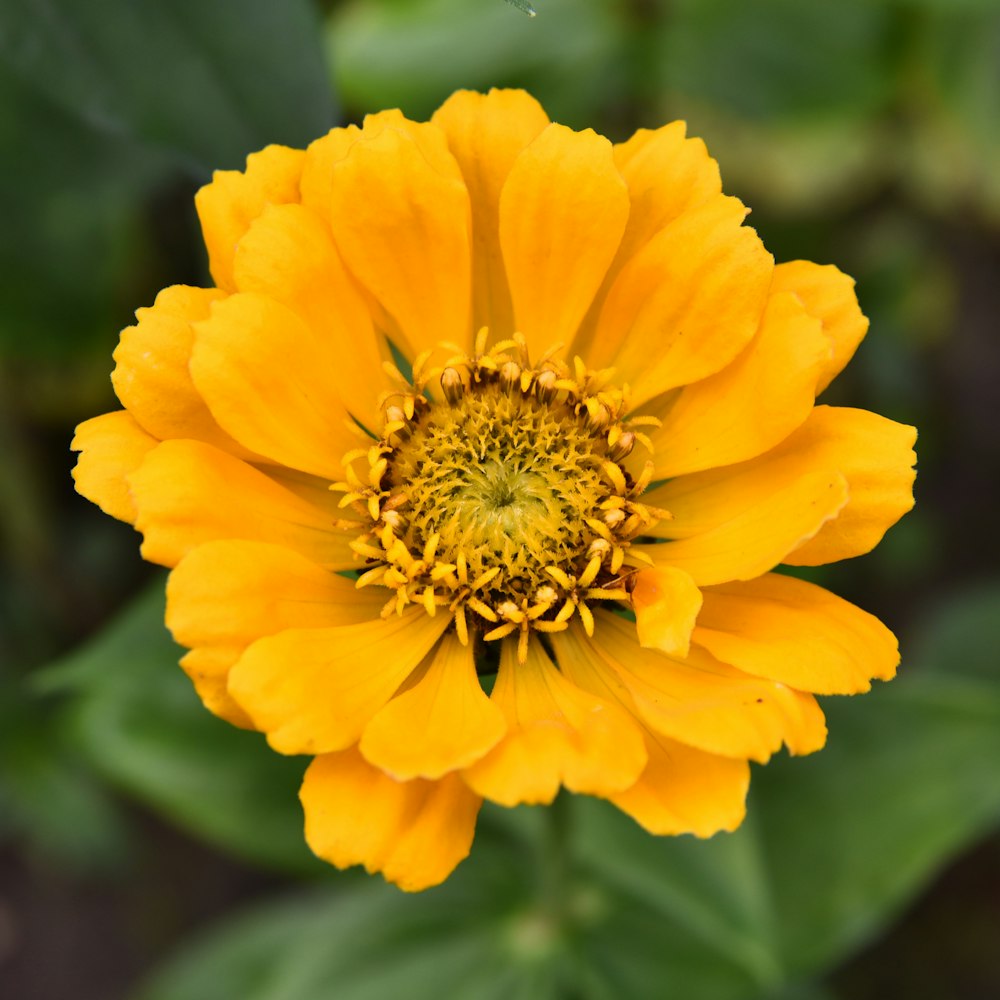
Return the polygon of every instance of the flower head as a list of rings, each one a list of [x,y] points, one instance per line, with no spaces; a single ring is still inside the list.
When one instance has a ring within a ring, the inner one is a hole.
[[[181,662],[208,708],[237,725],[260,729],[277,752],[314,755],[301,791],[310,846],[337,866],[360,863],[411,890],[440,882],[468,852],[481,799],[507,804],[550,802],[561,787],[608,798],[653,833],[709,835],[741,823],[751,761],[764,761],[783,744],[794,754],[819,749],[826,731],[814,694],[853,693],[893,674],[899,657],[892,634],[867,613],[774,567],[821,564],[866,553],[912,504],[914,430],[865,411],[814,404],[817,396],[849,359],[867,329],[849,279],[834,268],[801,261],[774,265],[735,199],[722,195],[716,164],[678,122],[618,144],[552,123],[525,92],[457,93],[425,124],[388,111],[322,137],[304,151],[272,146],[249,157],[245,172],[219,172],[197,197],[215,288],[168,287],[122,336],[112,379],[124,408],[78,427],[76,487],[106,511],[137,526],[145,558],[169,567],[167,624],[189,652]]]

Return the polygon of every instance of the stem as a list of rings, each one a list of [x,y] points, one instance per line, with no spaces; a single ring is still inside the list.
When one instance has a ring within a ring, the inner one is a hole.
[[[566,917],[569,876],[569,847],[571,828],[571,794],[562,790],[545,812],[545,819],[539,853],[541,871],[540,878],[542,908],[551,921],[557,933],[562,931]]]

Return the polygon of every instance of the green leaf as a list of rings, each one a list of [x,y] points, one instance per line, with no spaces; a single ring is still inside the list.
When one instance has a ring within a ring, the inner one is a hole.
[[[214,0],[165,0],[137,3],[132,0],[103,0],[99,4],[66,0],[7,0],[0,8],[0,61],[42,94],[99,131],[130,137],[179,154],[202,169],[241,165],[246,154],[273,142],[300,145],[325,132],[333,123],[334,113],[313,7],[307,0]]]
[[[315,872],[327,870],[311,856],[304,842],[297,792],[306,760],[279,756],[267,747],[261,735],[236,729],[206,712],[176,661],[184,651],[173,643],[163,625],[164,603],[162,583],[157,583],[91,643],[43,674],[46,689],[73,693],[68,724],[79,752],[104,776],[165,813],[172,820],[204,838],[247,859],[296,872]]]

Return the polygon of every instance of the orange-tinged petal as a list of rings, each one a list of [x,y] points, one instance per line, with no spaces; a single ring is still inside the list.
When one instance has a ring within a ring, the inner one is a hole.
[[[553,665],[537,640],[529,644],[526,663],[517,663],[516,642],[508,639],[503,645],[498,676],[491,697],[506,715],[508,734],[490,753],[463,773],[470,786],[481,795],[503,805],[551,802],[562,783],[571,791],[606,796],[633,784],[646,762],[641,732],[622,708],[588,694],[566,679]]]
[[[215,304],[209,318],[195,325],[196,338],[190,365],[192,378],[219,424],[246,447],[278,463],[335,480],[343,474],[340,457],[358,443],[347,424],[348,414],[340,399],[331,372],[343,362],[329,341],[286,307],[269,298],[255,293],[239,293]]]
[[[615,167],[611,143],[591,130],[577,133],[557,124],[549,124],[515,160],[500,196],[499,238],[513,305],[515,328],[525,335],[533,358],[558,342],[569,347],[603,280],[619,246],[629,213],[628,189]],[[514,331],[494,331],[503,336]]]
[[[333,166],[345,157],[361,135],[361,129],[355,124],[340,128],[334,128],[330,132],[309,144],[305,152],[300,182],[301,203],[313,212],[329,228],[334,180]]]
[[[327,373],[343,404],[369,427],[376,421],[376,400],[384,381],[380,345],[385,345],[384,338],[375,334],[369,309],[360,291],[347,272],[333,244],[329,231],[315,214],[297,204],[268,207],[251,226],[237,249],[234,270],[236,283],[241,291],[259,293],[291,309],[311,327],[314,337],[306,339],[310,350],[318,343],[316,363],[325,364],[330,357],[337,359]]]
[[[786,557],[785,562],[795,565],[818,565],[867,553],[877,545],[888,529],[914,506],[913,494],[916,429],[864,410],[818,406],[805,424],[780,450],[801,460],[808,454],[811,464],[836,468],[847,478],[850,492],[849,502],[837,517]]]
[[[135,527],[145,535],[141,551],[146,560],[172,567],[194,547],[216,539],[237,538],[269,542],[288,547],[331,569],[351,569],[357,561],[348,544],[351,536],[334,526],[330,511],[311,505],[270,479],[262,472],[224,452],[196,441],[167,441],[149,452],[138,469],[127,478],[138,513]]]
[[[451,620],[447,615],[430,616],[418,605],[384,619],[332,628],[290,629],[254,642],[230,671],[229,692],[265,734],[271,746],[281,754],[322,753],[344,749],[357,741],[370,719],[380,710],[438,640]]]
[[[577,656],[599,655],[617,675],[632,698],[636,713],[653,731],[710,753],[765,762],[785,743],[793,754],[811,753],[824,745],[826,732],[823,715],[811,694],[806,694],[779,683],[752,676],[718,660],[695,645],[684,660],[638,646],[632,625],[618,616],[601,611],[593,639]]]
[[[819,587],[797,579],[776,574],[768,574],[757,579],[709,588],[704,591],[704,604],[694,636],[694,641],[743,671],[819,694],[852,694],[869,690],[871,678],[887,680],[894,676],[900,658],[895,637],[877,618]]]
[[[738,200],[719,195],[676,219],[642,247],[625,266],[612,285],[597,320],[586,352],[588,363],[596,367],[614,366],[617,378],[631,385],[635,406],[667,390],[706,378],[733,360],[759,329],[774,264],[754,231],[742,225],[747,210]]]
[[[291,628],[335,627],[378,618],[386,596],[376,588],[356,589],[354,581],[328,571],[289,548],[258,541],[229,539],[206,542],[189,552],[170,574],[167,585],[166,623],[178,643],[188,647],[217,646],[242,649],[260,637]]]
[[[660,566],[639,572],[636,576],[631,598],[636,617],[636,630],[641,646],[655,648],[665,653],[686,656],[689,649],[691,632],[702,603],[701,593],[690,576],[682,570],[667,566]]]
[[[513,312],[499,238],[499,207],[501,191],[513,164],[519,154],[549,123],[548,117],[535,99],[522,90],[493,90],[486,95],[466,90],[453,94],[431,118],[445,134],[451,151],[461,168],[472,205],[473,281],[473,330],[486,325],[503,337],[514,329]]]
[[[346,157],[333,165],[331,221],[335,242],[348,268],[394,320],[412,356],[443,341],[471,342],[471,250],[469,197],[455,164],[453,176],[436,170],[413,137],[395,128],[387,128],[370,138],[364,137],[354,144]]]
[[[374,716],[365,729],[359,745],[362,755],[372,764],[400,780],[418,778],[436,779],[447,773],[472,764],[494,747],[507,730],[503,712],[487,697],[478,680],[471,645],[463,645],[453,636],[447,636],[438,646],[426,671],[415,685],[398,694]]]
[[[481,799],[472,793],[457,775],[449,775],[439,781],[397,781],[366,762],[355,747],[341,752],[318,756],[306,771],[300,795],[305,814],[306,840],[316,855],[342,869],[361,863],[370,874],[380,870],[386,879],[407,891],[417,891],[441,883],[469,853]]]
[[[141,428],[127,411],[121,410],[92,418],[78,425],[70,448],[81,452],[72,473],[77,491],[109,515],[131,524],[136,521],[137,511],[128,486],[127,476],[140,466],[148,453],[159,443]]]
[[[745,810],[745,798],[749,782],[749,768],[746,761],[707,753],[671,739],[655,731],[636,717],[643,732],[648,761],[635,784],[623,791],[608,796],[611,801],[652,833],[662,835],[688,833],[706,838],[721,830],[734,830],[742,820]],[[638,714],[635,703],[619,676],[592,648],[589,640],[577,626],[551,637],[563,671],[576,685],[600,698],[616,702],[633,715]]]
[[[116,366],[111,377],[118,398],[147,432],[159,439],[184,438],[202,440],[221,448],[243,454],[243,449],[220,428],[192,382],[189,365],[194,339],[192,323],[207,317],[212,303],[224,297],[220,290],[173,286],[160,291],[152,307],[136,310],[137,325],[124,329],[114,355]]]
[[[662,425],[651,433],[657,477],[668,478],[743,461],[772,448],[804,422],[814,404],[816,380],[830,349],[819,321],[809,315],[793,294],[781,293],[769,298],[758,332],[736,360],[720,372],[681,390],[661,416]]]
[[[232,724],[245,729],[254,729],[252,721],[243,709],[232,699],[227,690],[229,670],[241,655],[242,649],[215,646],[193,649],[181,658],[180,665],[191,680],[197,694],[209,711]]]
[[[800,260],[782,263],[774,269],[773,292],[786,291],[797,295],[809,313],[821,321],[824,334],[831,343],[831,353],[822,368],[816,390],[818,395],[845,366],[853,355],[868,329],[868,319],[861,312],[854,289],[855,281],[831,265],[822,265]]]
[[[261,151],[247,156],[246,171],[214,171],[212,182],[200,189],[195,200],[208,253],[211,273],[217,287],[233,290],[233,258],[238,243],[254,220],[268,204],[283,204],[299,200],[299,181],[305,156],[304,151],[272,144]]]
[[[813,472],[805,469],[801,474],[776,483],[763,478],[751,480],[752,490],[742,493],[740,479],[734,474],[730,480],[714,473],[687,490],[683,500],[691,505],[691,514],[659,526],[657,533],[673,532],[684,536],[662,545],[635,545],[658,565],[674,566],[687,572],[699,587],[762,575],[784,560],[788,553],[815,534],[847,504],[849,494],[846,478],[836,472]],[[704,505],[700,512],[694,505],[699,498]],[[662,489],[669,490],[673,482]]]

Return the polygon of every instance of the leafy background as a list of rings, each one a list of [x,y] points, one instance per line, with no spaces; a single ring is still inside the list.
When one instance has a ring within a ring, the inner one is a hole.
[[[38,1000],[291,1000],[682,997],[688,1000],[866,1000],[887,995],[963,1000],[1000,995],[1000,583],[997,530],[1000,355],[1000,6],[993,0],[536,0],[537,18],[499,0],[214,0],[8,0],[0,8],[0,521],[0,996]],[[566,798],[550,823],[538,809],[486,811],[472,857],[444,887],[412,898],[363,875],[328,872],[303,847],[295,789],[303,767],[207,716],[174,665],[177,651],[162,627],[162,580],[138,559],[135,536],[72,493],[67,446],[75,422],[115,406],[107,377],[118,330],[165,284],[206,279],[191,197],[213,168],[239,167],[246,153],[274,141],[300,146],[333,125],[391,105],[422,118],[456,87],[528,86],[557,120],[620,137],[680,116],[720,160],[728,190],[754,206],[753,222],[776,257],[833,261],[855,276],[873,331],[834,390],[836,402],[872,408],[921,427],[918,506],[870,558],[821,570],[820,581],[882,616],[903,638],[903,676],[860,700],[826,699],[832,735],[824,753],[755,770],[748,823],[732,837],[656,840],[602,803]]]

